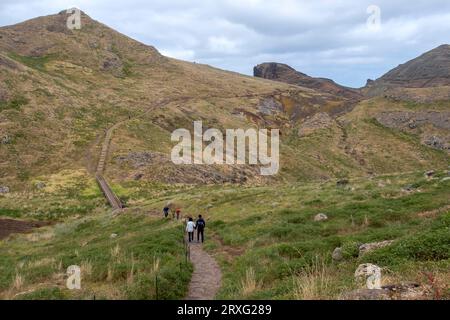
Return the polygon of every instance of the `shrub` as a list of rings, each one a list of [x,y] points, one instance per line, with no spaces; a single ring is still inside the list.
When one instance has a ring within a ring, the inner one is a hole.
[[[450,259],[450,214],[447,214],[434,222],[428,229],[416,234],[408,236],[392,245],[367,254],[364,260],[386,265],[400,263],[398,262],[407,260],[420,261],[434,261]]]

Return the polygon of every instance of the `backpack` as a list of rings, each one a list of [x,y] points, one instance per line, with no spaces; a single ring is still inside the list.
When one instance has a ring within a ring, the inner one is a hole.
[[[205,227],[205,223],[204,220],[198,220],[197,223],[198,224],[196,224],[199,229],[203,229]]]

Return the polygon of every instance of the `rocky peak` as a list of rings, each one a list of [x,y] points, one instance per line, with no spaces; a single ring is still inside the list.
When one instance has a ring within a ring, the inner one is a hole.
[[[340,85],[329,79],[323,78],[317,78],[311,77],[301,72],[297,71],[291,67],[285,64],[273,62],[268,63],[263,63],[254,67],[254,76],[267,79],[283,82],[308,88],[321,92],[340,96],[341,97],[349,99],[356,100],[360,98],[358,90],[345,87]]]

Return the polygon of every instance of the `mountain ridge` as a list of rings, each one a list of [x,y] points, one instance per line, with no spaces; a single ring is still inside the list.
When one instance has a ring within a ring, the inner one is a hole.
[[[90,18],[82,16],[85,23],[81,30],[64,31],[67,14],[59,13],[0,28],[0,163],[0,185],[23,187],[42,177],[60,172],[90,168],[97,162],[104,131],[122,121],[112,137],[105,175],[113,183],[140,179],[161,183],[268,183],[272,181],[325,180],[343,176],[393,172],[442,165],[447,159],[445,155],[431,149],[423,149],[418,139],[407,139],[373,121],[377,112],[406,109],[401,103],[386,100],[360,101],[351,90],[348,96],[329,92],[347,90],[323,79],[314,83],[320,87],[315,89],[242,75],[204,65],[187,62],[162,56],[154,47],[139,43]],[[253,166],[177,166],[171,163],[169,155],[173,144],[170,140],[170,133],[177,128],[192,128],[192,121],[202,120],[205,128],[280,128],[281,134],[281,173],[271,180],[261,179]],[[386,163],[393,145],[397,150],[398,158]]]

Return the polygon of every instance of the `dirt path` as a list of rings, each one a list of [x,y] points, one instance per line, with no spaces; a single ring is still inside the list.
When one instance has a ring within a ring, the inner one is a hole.
[[[213,300],[221,286],[222,274],[219,266],[215,260],[203,249],[202,244],[196,243],[192,243],[190,246],[190,259],[194,266],[194,270],[189,287],[189,291],[186,300]]]

